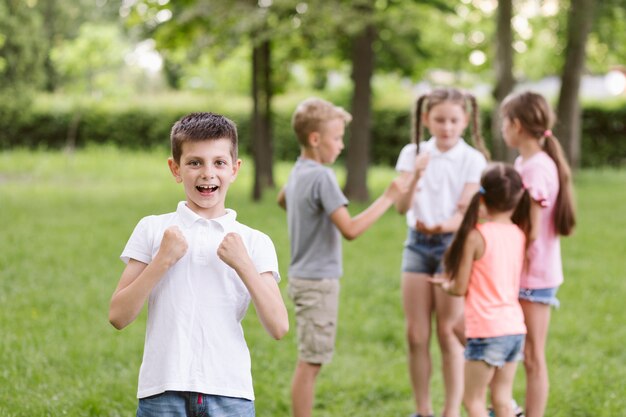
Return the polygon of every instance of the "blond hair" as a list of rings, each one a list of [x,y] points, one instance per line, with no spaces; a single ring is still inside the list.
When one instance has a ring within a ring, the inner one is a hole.
[[[351,114],[346,111],[341,107],[335,105],[328,101],[316,97],[312,97],[301,102],[296,108],[292,117],[292,127],[301,146],[308,146],[308,138],[311,133],[321,131],[327,122],[336,119],[343,120],[346,125],[352,120]]]

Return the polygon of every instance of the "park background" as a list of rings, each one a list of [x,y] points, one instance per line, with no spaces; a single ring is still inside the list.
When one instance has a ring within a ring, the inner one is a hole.
[[[108,302],[124,265],[117,259],[136,222],[146,214],[170,212],[183,194],[166,169],[168,131],[175,119],[191,111],[218,111],[232,118],[239,126],[244,165],[226,203],[238,211],[241,222],[269,233],[277,247],[286,302],[286,274],[289,256],[285,215],[273,201],[299,151],[288,122],[298,100],[313,95],[328,98],[353,112],[344,153],[335,170],[352,202],[350,212],[357,213],[394,177],[393,165],[401,147],[409,141],[411,110],[416,97],[435,85],[452,85],[472,91],[480,100],[483,131],[496,160],[511,160],[514,156],[502,146],[493,112],[509,91],[531,88],[548,96],[560,116],[555,130],[574,168],[579,222],[575,235],[563,241],[566,282],[559,294],[563,306],[554,312],[548,348],[552,384],[547,416],[619,416],[626,410],[626,364],[623,301],[626,290],[625,269],[626,103],[623,64],[626,60],[626,2],[620,0],[311,1],[89,0],[0,0],[0,416],[133,416],[137,374],[143,346],[145,315],[121,333],[107,323]],[[399,265],[405,229],[403,217],[390,212],[358,241],[346,243],[337,357],[320,377],[315,416],[403,416],[413,411],[407,371],[399,287]],[[258,416],[289,415],[289,384],[296,356],[294,326],[285,339],[277,343],[264,334],[252,308],[243,325],[252,352]],[[433,385],[435,406],[441,407],[441,377],[435,370]],[[523,372],[518,371],[515,397],[523,400]]]

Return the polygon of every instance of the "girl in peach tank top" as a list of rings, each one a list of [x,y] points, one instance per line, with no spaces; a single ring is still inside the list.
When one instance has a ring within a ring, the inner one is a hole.
[[[527,238],[531,228],[530,219],[530,195],[524,187],[520,174],[511,165],[499,163],[493,165],[484,172],[481,181],[481,187],[471,200],[459,229],[444,258],[446,274],[442,277],[430,279],[432,283],[440,285],[443,290],[452,295],[465,297],[465,334],[467,341],[465,349],[465,385],[463,403],[469,417],[484,417],[487,409],[486,396],[489,388],[491,392],[491,403],[497,417],[513,416],[512,399],[513,383],[518,361],[521,360],[526,330],[523,313],[518,298],[520,279],[524,265]]]

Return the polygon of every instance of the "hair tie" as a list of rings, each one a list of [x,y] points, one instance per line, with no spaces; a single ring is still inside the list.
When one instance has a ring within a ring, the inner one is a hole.
[[[479,190],[478,192],[482,195],[483,195],[487,192],[486,191],[483,186],[480,186]]]
[[[552,137],[552,131],[549,129],[548,129],[544,131],[543,136],[544,137]]]

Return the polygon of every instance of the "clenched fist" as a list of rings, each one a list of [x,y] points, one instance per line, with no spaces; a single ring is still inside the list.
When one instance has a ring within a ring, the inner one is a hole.
[[[240,265],[244,261],[248,260],[249,258],[246,248],[239,234],[233,233],[227,233],[218,248],[217,253],[218,257],[229,266],[234,269],[236,265]]]
[[[188,249],[188,245],[182,231],[176,226],[169,226],[164,232],[159,251],[157,256],[162,257],[170,266],[175,264],[178,260],[184,256]]]

